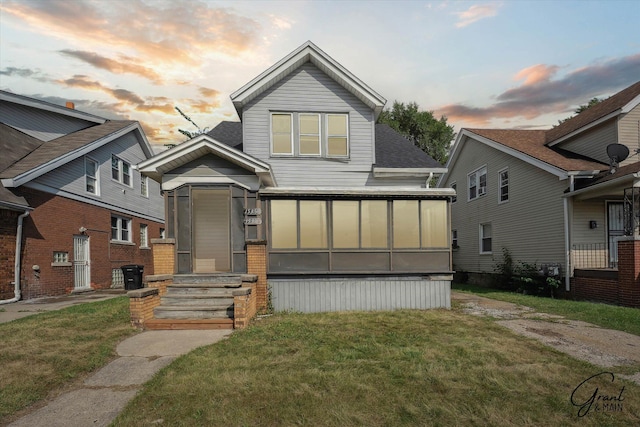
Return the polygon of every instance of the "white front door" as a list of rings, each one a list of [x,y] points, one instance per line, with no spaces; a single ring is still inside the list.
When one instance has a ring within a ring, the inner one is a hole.
[[[90,252],[89,237],[84,235],[74,235],[74,258],[73,262],[74,266],[74,288],[77,290],[90,288],[91,279],[90,268]]]

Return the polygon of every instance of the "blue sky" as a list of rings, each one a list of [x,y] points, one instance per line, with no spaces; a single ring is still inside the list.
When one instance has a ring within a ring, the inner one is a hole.
[[[213,127],[222,120],[238,120],[228,95],[309,39],[389,101],[417,102],[420,107],[445,116],[454,127],[513,128],[547,129],[593,97],[606,97],[640,80],[640,2],[636,0],[582,1],[559,0],[551,1],[311,1],[87,0],[20,1],[0,0],[0,89],[63,104],[72,100],[78,109],[107,117],[140,120],[151,143],[182,142],[178,128],[194,130],[173,108],[177,105],[202,127]]]

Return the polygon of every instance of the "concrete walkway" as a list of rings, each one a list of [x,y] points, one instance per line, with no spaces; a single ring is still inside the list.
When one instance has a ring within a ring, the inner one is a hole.
[[[117,358],[87,378],[80,387],[59,396],[42,407],[13,422],[8,426],[49,427],[63,427],[108,426],[142,387],[144,383],[148,381],[161,369],[178,357],[199,347],[215,343],[231,334],[233,330],[209,330],[187,331],[176,330],[174,331],[145,331],[124,340],[116,348]],[[124,293],[95,292],[84,294],[25,301],[0,306],[0,323],[39,313],[58,309],[77,304],[112,298]]]

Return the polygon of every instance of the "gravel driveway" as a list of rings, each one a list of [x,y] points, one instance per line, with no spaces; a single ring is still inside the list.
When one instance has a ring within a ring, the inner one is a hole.
[[[463,312],[471,315],[491,317],[498,319],[497,323],[521,335],[535,339],[562,352],[601,367],[608,368],[619,366],[635,366],[639,371],[632,375],[619,375],[640,384],[640,336],[635,335],[615,330],[605,329],[586,322],[569,320],[561,316],[537,312],[532,308],[506,302],[494,300],[467,293],[452,292],[452,300],[461,303]]]

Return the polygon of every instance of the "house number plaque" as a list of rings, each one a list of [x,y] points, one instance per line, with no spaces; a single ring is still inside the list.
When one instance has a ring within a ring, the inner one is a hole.
[[[254,208],[250,209],[245,209],[244,211],[244,215],[247,216],[257,216],[261,215],[261,208]]]
[[[262,220],[261,215],[262,211],[261,208],[252,208],[250,209],[245,209],[244,212],[245,217],[244,220],[244,224],[247,225],[258,225],[262,224]]]
[[[259,217],[245,217],[244,222],[245,225],[258,225],[262,224],[262,219]]]

